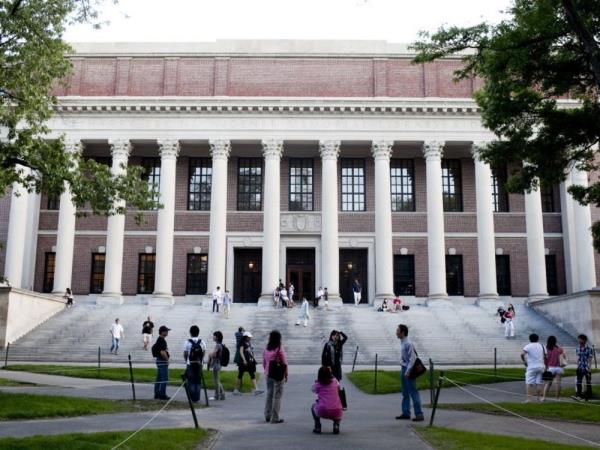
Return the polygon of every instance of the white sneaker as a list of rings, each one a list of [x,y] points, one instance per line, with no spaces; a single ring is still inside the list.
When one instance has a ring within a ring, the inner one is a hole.
[[[259,389],[257,389],[254,391],[254,395],[260,395],[264,393],[264,391]]]
[[[233,394],[234,395],[241,395],[240,391],[238,389],[234,389]]]

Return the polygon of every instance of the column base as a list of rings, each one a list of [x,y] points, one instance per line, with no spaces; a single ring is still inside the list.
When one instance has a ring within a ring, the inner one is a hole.
[[[479,295],[475,300],[474,304],[478,306],[479,306],[482,301],[496,301],[500,298],[499,297],[497,293],[490,293],[486,294],[479,294]]]
[[[103,293],[100,295],[96,296],[96,305],[114,305],[118,306],[123,304],[123,298],[122,293]]]
[[[148,305],[155,306],[169,306],[174,304],[174,296],[170,293],[155,293],[150,297],[148,299]]]
[[[425,301],[425,306],[429,306],[434,303],[438,303],[441,301],[448,301],[448,294],[446,293],[439,293],[435,294],[429,294]]]
[[[527,299],[526,304],[528,305],[530,302],[538,300],[541,300],[549,297],[550,296],[546,293],[539,293],[537,294],[530,294]]]
[[[274,298],[273,294],[261,294],[261,295],[258,300],[257,305],[259,308],[264,309],[269,308],[273,308],[275,307]]]

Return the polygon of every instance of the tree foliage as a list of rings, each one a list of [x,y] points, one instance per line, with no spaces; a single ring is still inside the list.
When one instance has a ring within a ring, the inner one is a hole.
[[[152,209],[158,206],[148,191],[147,183],[141,179],[141,167],[129,167],[124,175],[113,176],[107,166],[85,158],[80,153],[65,152],[64,137],[50,140],[47,122],[52,115],[57,100],[51,93],[54,86],[66,78],[72,67],[67,56],[72,50],[62,37],[66,24],[84,21],[94,26],[100,25],[98,10],[99,0],[0,0],[0,137],[0,192],[5,192],[12,183],[20,183],[30,192],[44,192],[50,195],[59,195],[68,185],[76,206],[89,208],[96,214],[108,215],[125,212],[121,200],[125,200],[128,207],[144,210]]]
[[[564,180],[573,167],[588,171],[599,171],[598,144],[600,137],[600,107],[598,102],[600,87],[600,2],[596,0],[514,0],[504,19],[497,25],[483,23],[470,27],[442,27],[433,34],[422,32],[419,41],[411,46],[418,52],[414,62],[424,63],[448,56],[459,56],[465,65],[454,74],[457,80],[479,76],[483,81],[483,87],[475,93],[475,99],[481,110],[483,124],[496,135],[497,139],[482,149],[483,158],[493,166],[507,165],[514,168],[508,182],[508,190],[514,192],[528,191],[540,184],[549,186]],[[600,184],[596,182],[586,187],[573,185],[569,191],[580,203],[600,205]],[[600,250],[600,222],[593,225],[594,245]]]

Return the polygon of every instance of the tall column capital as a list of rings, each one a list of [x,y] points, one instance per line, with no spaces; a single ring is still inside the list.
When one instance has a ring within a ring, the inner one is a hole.
[[[340,152],[340,148],[341,142],[338,140],[328,140],[319,142],[320,152],[321,158],[324,160],[337,160]]]
[[[588,179],[588,172],[585,171],[577,168],[578,167],[573,167],[571,171],[571,178],[572,184],[579,185],[586,187],[587,187],[589,182]]]
[[[82,148],[83,148],[81,140],[71,139],[67,138],[64,142],[65,149],[68,153],[75,154],[79,154],[82,152]]]
[[[178,140],[171,139],[169,140],[159,140],[158,142],[159,148],[159,152],[162,159],[176,159],[179,153],[180,149],[180,145]]]
[[[272,139],[268,140],[262,140],[263,155],[265,159],[269,160],[273,159],[280,160],[283,152],[283,140]]]
[[[371,147],[371,151],[372,155],[375,160],[381,159],[390,160],[392,153],[393,141],[373,141]]]
[[[126,160],[129,156],[131,152],[132,148],[131,142],[127,139],[113,139],[109,140],[109,144],[111,153],[113,159]]]
[[[486,141],[474,141],[471,146],[471,150],[472,156],[475,161],[483,161],[481,157],[482,150],[490,143]]]
[[[423,146],[423,153],[426,160],[440,160],[442,156],[445,143],[444,141],[426,141]]]
[[[210,152],[213,159],[222,159],[227,160],[230,154],[231,150],[231,145],[229,140],[209,140],[210,148]]]

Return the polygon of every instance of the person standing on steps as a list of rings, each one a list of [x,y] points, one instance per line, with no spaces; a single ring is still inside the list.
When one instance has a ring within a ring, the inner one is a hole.
[[[281,343],[281,332],[274,330],[270,333],[267,346],[263,352],[263,368],[266,378],[267,392],[264,413],[266,422],[277,424],[284,422],[284,419],[280,417],[280,410],[284,384],[287,383],[288,375],[288,364],[285,352]]]
[[[515,329],[513,319],[514,321],[514,306],[512,309],[509,307],[504,313],[503,317],[505,321],[504,320],[505,332],[505,336],[507,339],[514,338],[515,336]]]
[[[544,346],[539,341],[539,336],[534,333],[529,336],[529,343],[523,349],[521,353],[521,358],[526,368],[526,372],[525,376],[526,380],[526,390],[527,398],[525,402],[528,403],[534,395],[535,392],[539,401],[540,397],[541,399],[543,382],[543,374],[546,368],[546,352]]]
[[[229,319],[232,300],[229,292],[227,288],[225,291],[223,298],[223,312],[225,316],[226,319]]]
[[[233,361],[238,365],[238,375],[233,395],[240,395],[240,389],[243,376],[246,371],[249,375],[253,385],[253,391],[255,395],[262,394],[264,391],[258,389],[255,373],[256,373],[256,363],[251,342],[252,335],[249,331],[244,331],[242,336],[241,343],[236,352],[237,361]]]
[[[352,287],[354,298],[354,302],[356,307],[361,301],[361,299],[362,287],[357,277],[354,281]]]
[[[342,377],[343,346],[347,340],[347,336],[341,331],[331,330],[329,341],[325,345],[322,352],[322,366],[330,367],[333,375],[338,381],[341,381]]]
[[[577,361],[576,378],[577,376],[576,389],[576,394],[573,398],[577,400],[584,399],[587,401],[592,399],[591,369],[594,351],[588,344],[588,337],[584,334],[580,334],[578,337],[578,345],[576,349]],[[586,381],[586,392],[584,396],[583,392],[583,381],[584,377]]]
[[[66,308],[70,308],[73,306],[74,302],[73,294],[72,293],[71,288],[67,287],[64,295],[63,298],[65,298],[66,302]]]
[[[318,372],[318,377],[311,389],[317,396],[317,400],[311,407],[311,411],[314,422],[313,434],[321,434],[321,418],[329,419],[333,421],[333,434],[339,434],[339,427],[343,414],[343,409],[339,393],[340,386],[338,381],[331,372],[330,367],[322,366]]]
[[[167,345],[166,338],[170,329],[163,325],[159,327],[159,335],[155,343],[152,347],[152,354],[155,359],[157,368],[157,372],[154,390],[154,399],[167,400],[171,399],[166,394],[166,389],[169,377],[168,370],[170,356]]]
[[[290,307],[293,307],[294,305],[294,301],[293,297],[294,297],[295,288],[292,282],[289,282],[288,287],[288,296]]]
[[[221,296],[220,286],[217,286],[215,290],[213,291],[212,296],[212,312],[214,313],[216,308],[216,312],[219,313],[219,305],[222,301]]]
[[[196,325],[192,325],[189,330],[190,338],[184,343],[183,350],[183,357],[186,362],[186,371],[185,375],[188,385],[188,391],[193,402],[199,401],[200,395],[201,373],[203,369],[203,365],[204,355],[206,351],[206,345],[199,337],[200,328]]]
[[[152,338],[153,332],[154,324],[151,320],[150,316],[148,316],[146,321],[144,321],[142,327],[143,345],[143,349],[147,351],[148,350],[148,346]]]
[[[225,400],[225,393],[220,379],[221,363],[223,352],[223,335],[221,331],[215,331],[213,334],[213,341],[216,343],[213,351],[209,356],[209,360],[208,364],[210,369],[212,370],[215,392],[214,397],[209,400]]]
[[[114,354],[118,356],[118,352],[120,341],[124,336],[124,330],[123,326],[119,323],[119,319],[117,317],[109,330],[112,339],[112,343],[110,349],[110,353],[112,354],[114,349]]]
[[[315,309],[318,308],[319,302],[323,296],[324,291],[323,290],[321,287],[319,287],[316,295],[313,301],[313,305]]]
[[[417,357],[416,352],[412,343],[408,337],[408,326],[401,324],[397,326],[396,335],[401,342],[401,379],[402,401],[402,415],[396,416],[396,420],[411,420],[411,414],[410,407],[412,399],[415,416],[412,421],[419,422],[424,421],[424,417],[421,405],[420,395],[417,389],[416,380],[409,378],[412,369]]]
[[[302,322],[304,323],[304,327],[307,327],[308,323],[309,318],[310,320],[309,305],[307,299],[304,297],[301,305],[299,315],[297,320],[295,324],[297,327]]]
[[[327,287],[324,287],[323,292],[322,298],[324,302],[324,307],[325,309],[329,309],[328,298],[328,292]]]

